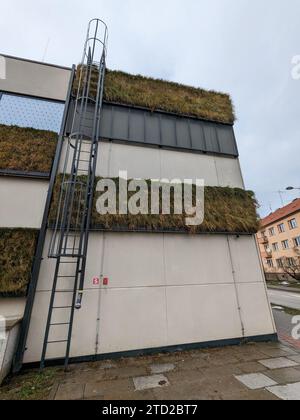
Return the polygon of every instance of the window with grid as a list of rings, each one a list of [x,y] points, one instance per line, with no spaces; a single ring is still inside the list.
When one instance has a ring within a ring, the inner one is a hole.
[[[282,240],[282,245],[283,249],[289,249],[289,241],[288,240],[284,240],[283,242]]]
[[[43,130],[47,130],[57,132],[61,131],[60,130],[64,109],[64,103],[54,101],[46,100],[24,96],[9,94],[0,92],[0,124],[12,126],[25,127]]]
[[[295,218],[294,218],[290,220],[289,219],[288,223],[291,230],[294,229],[296,229],[298,227],[297,222]]]
[[[300,236],[299,236],[295,238],[294,239],[294,244],[296,247],[300,247]]]

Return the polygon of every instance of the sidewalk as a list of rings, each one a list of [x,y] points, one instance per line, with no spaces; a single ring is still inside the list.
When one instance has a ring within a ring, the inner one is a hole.
[[[282,389],[276,385],[284,386],[298,382],[298,397],[300,401],[300,354],[293,350],[280,344],[253,344],[237,347],[195,351],[148,357],[125,359],[117,361],[88,364],[73,366],[62,382],[58,382],[53,388],[50,398],[57,399],[67,399],[136,400],[140,399],[161,400],[179,399],[188,400],[239,400],[248,399],[268,400],[277,399],[277,395],[281,395]],[[271,386],[275,388],[266,389]]]
[[[300,400],[300,353],[289,347],[276,343],[268,344],[249,344],[244,346],[156,355],[152,356],[80,364],[70,366],[70,370],[66,373],[61,369],[46,369],[44,374],[48,379],[42,383],[42,379],[37,372],[29,373],[31,382],[26,381],[26,373],[12,379],[11,383],[0,389],[0,399],[27,399],[80,400],[84,399],[93,400],[224,400],[266,400],[289,399]]]

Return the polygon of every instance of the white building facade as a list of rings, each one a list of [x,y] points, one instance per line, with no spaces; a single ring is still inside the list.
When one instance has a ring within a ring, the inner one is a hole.
[[[176,232],[141,232],[101,231],[93,229],[90,234],[82,309],[75,312],[71,351],[72,360],[93,360],[98,358],[184,348],[226,345],[251,340],[265,341],[276,340],[276,329],[267,295],[263,271],[254,235],[250,234],[205,233],[196,235]],[[245,189],[232,126],[158,112],[105,103],[96,173],[100,177],[118,177],[120,171],[127,170],[129,178],[156,179],[203,179],[206,186]],[[1,227],[39,229],[41,233],[27,299],[0,298],[0,315],[22,318],[26,307],[16,354],[16,366],[40,362],[56,261],[47,257],[52,230],[47,227],[47,217],[55,176],[63,171],[69,123],[72,112],[70,90],[73,74],[71,70],[8,58],[8,66],[12,79],[6,81],[0,80],[0,91],[64,101],[69,109],[58,146],[51,176],[40,178],[26,175],[0,177],[0,191],[1,195],[0,216]],[[48,346],[47,359],[62,359],[66,350],[64,340],[67,334],[67,326],[62,325],[50,332],[50,341],[56,342]],[[69,307],[72,297],[72,293],[59,293],[55,306]],[[56,313],[55,323],[65,323],[69,314],[64,308]],[[58,287],[63,291],[72,288],[66,277]],[[30,77],[29,72],[36,74],[35,78]],[[20,83],[20,71],[24,76]]]

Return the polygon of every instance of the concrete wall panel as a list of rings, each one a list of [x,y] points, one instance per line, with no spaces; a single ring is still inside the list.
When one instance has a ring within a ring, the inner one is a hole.
[[[160,347],[168,344],[167,340],[166,317],[165,294],[164,288],[150,287],[145,288],[137,288],[106,290],[102,291],[101,304],[100,347],[100,353],[106,353]]]
[[[0,298],[0,316],[5,316],[3,317],[8,318],[21,319],[23,316],[26,302],[26,298]]]
[[[238,284],[238,293],[240,302],[242,319],[245,327],[245,336],[255,336],[274,333],[276,332],[276,328],[274,322],[270,306],[268,300],[264,283],[247,283],[243,284]]]
[[[72,343],[71,356],[75,357],[194,343],[236,338],[242,337],[242,321],[245,326],[245,336],[273,334],[275,330],[272,314],[269,305],[261,272],[256,266],[252,237],[229,238],[233,264],[232,267],[226,235],[201,235],[197,236],[175,235],[168,235],[92,233],[90,239],[84,297],[82,309],[75,312],[75,318]],[[40,360],[43,339],[44,335],[55,261],[47,259],[45,252],[29,334],[25,362],[31,362]],[[65,349],[64,344],[50,344],[48,357],[63,357]],[[67,322],[69,314],[68,309],[55,310],[53,322]],[[50,332],[50,340],[64,339],[67,332],[64,326]],[[71,301],[71,293],[62,293],[57,296],[55,304],[68,306]],[[92,284],[92,277],[102,275],[109,278],[108,286]],[[62,282],[59,288],[66,289],[72,286]],[[238,308],[238,301],[242,309],[240,314]]]
[[[235,289],[233,285],[205,285],[203,286],[193,286],[171,287],[167,288],[168,333],[168,339],[169,345],[178,345],[184,343],[195,343],[219,340],[225,339],[230,337],[235,338],[242,337],[242,330],[237,307]]]
[[[255,239],[253,236],[242,236],[238,238],[233,236],[229,238],[230,247],[234,268],[236,278],[239,283],[264,282],[264,277],[262,273],[260,262],[258,257]],[[251,267],[251,270],[248,268]]]
[[[237,159],[224,158],[215,157],[215,160],[217,175],[219,181],[219,185],[223,186],[245,188],[245,187],[240,167],[239,160]]]
[[[6,91],[8,92],[33,96],[50,99],[65,101],[67,94],[69,81],[71,74],[71,69],[62,68],[41,63],[29,61],[17,58],[8,57],[4,57],[6,64],[6,79],[0,79],[0,90]]]
[[[48,190],[48,182],[39,180],[14,178],[0,177],[0,194],[1,198],[0,207],[0,227],[15,228],[31,228],[40,229]]]
[[[230,266],[230,261],[228,253],[226,236],[212,235],[199,236],[185,235],[172,237],[174,236],[165,235],[165,263],[166,283],[169,285],[180,285],[184,284],[193,285],[224,283],[233,283],[232,270]]]
[[[153,148],[147,148],[139,146],[130,146],[116,143],[100,142],[97,164],[96,176],[115,177],[119,177],[119,171],[128,171],[128,178],[156,179],[160,179],[164,178],[169,179],[204,179],[207,186],[216,186],[245,188],[242,178],[238,159],[228,157],[203,155],[177,151],[173,151]],[[60,165],[60,172],[62,172],[66,147],[66,141]],[[67,171],[70,172],[70,164]]]
[[[109,278],[109,286],[113,288],[151,287],[164,285],[164,264],[163,241],[162,235],[135,235],[121,234],[107,235],[106,233],[103,275]]]

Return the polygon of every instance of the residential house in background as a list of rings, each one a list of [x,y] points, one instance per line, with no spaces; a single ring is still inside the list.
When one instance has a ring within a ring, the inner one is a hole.
[[[265,272],[268,279],[276,278],[283,279],[291,277],[287,274],[296,271],[300,264],[300,198],[295,200],[286,206],[279,209],[269,215],[261,221],[261,228],[257,236]]]

